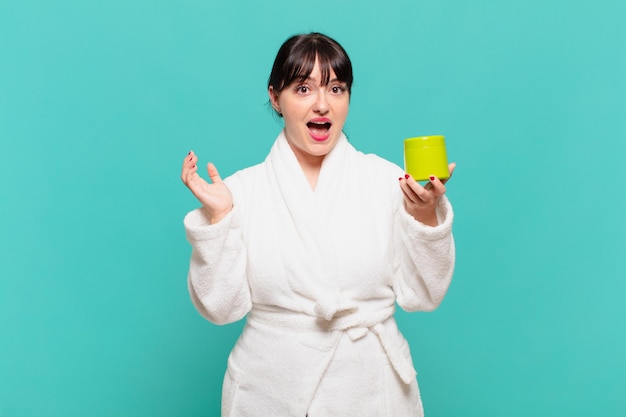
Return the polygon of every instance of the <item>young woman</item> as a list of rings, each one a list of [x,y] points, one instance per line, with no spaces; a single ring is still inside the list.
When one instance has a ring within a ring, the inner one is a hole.
[[[184,160],[181,179],[202,205],[187,215],[184,222],[192,251],[188,280],[192,301],[202,315],[218,325],[246,318],[246,325],[229,358],[223,387],[222,416],[262,417],[396,416],[400,417],[423,416],[423,409],[409,348],[393,317],[396,303],[406,311],[428,311],[437,307],[446,293],[453,274],[455,251],[452,230],[453,212],[442,181],[433,176],[425,187],[408,176],[397,166],[374,155],[366,155],[354,149],[342,132],[348,113],[353,76],[351,63],[344,49],[334,40],[317,32],[289,38],[279,50],[268,83],[268,94],[274,110],[284,119],[284,127],[263,163],[240,171],[223,180],[211,162],[207,166],[210,184],[197,174],[197,156],[192,151]]]

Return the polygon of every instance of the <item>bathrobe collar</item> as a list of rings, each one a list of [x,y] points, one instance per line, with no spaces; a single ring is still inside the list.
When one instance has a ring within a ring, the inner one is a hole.
[[[336,284],[339,271],[331,233],[328,229],[328,218],[338,196],[345,192],[350,183],[350,172],[357,152],[342,133],[336,144],[323,160],[315,190],[312,189],[289,144],[283,130],[276,140],[266,160],[267,165],[298,231],[298,236],[308,255],[308,269],[311,273],[311,277],[291,277],[290,284],[293,290],[298,293],[315,297],[313,309],[306,313],[330,320],[339,312],[348,312],[356,308],[355,302],[345,302]]]

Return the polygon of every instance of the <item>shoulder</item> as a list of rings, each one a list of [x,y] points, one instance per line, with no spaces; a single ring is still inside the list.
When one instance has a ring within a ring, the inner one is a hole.
[[[394,207],[402,201],[401,189],[398,184],[398,179],[404,176],[404,170],[394,163],[375,154],[369,153],[367,154],[357,150],[355,154],[356,165],[357,169],[350,175],[356,175],[355,181],[358,187],[362,189],[365,195],[369,195],[377,201],[386,201]]]
[[[360,171],[364,171],[365,175],[371,176],[375,178],[392,178],[397,182],[398,178],[404,175],[404,170],[396,164],[375,154],[371,153],[367,154],[360,151],[356,151],[357,160],[359,165]]]
[[[264,177],[263,173],[265,162],[260,163],[246,168],[241,169],[224,179],[224,181],[231,191],[231,192],[236,193],[250,187],[254,188],[257,183]]]

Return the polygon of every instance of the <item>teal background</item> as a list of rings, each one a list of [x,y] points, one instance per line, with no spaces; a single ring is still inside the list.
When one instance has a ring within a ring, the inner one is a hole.
[[[626,152],[626,1],[419,0],[293,2],[165,0],[161,1],[0,0],[0,417],[60,416],[219,416],[220,386],[228,355],[243,323],[219,327],[202,319],[191,306],[185,285],[190,250],[182,224],[184,214],[198,205],[179,179],[181,163],[190,148],[217,164],[223,176],[263,159],[281,126],[268,109],[265,83],[277,48],[290,34],[319,30],[339,39],[351,56],[356,72],[347,131],[354,146],[402,164],[402,139],[415,135],[445,134],[450,159],[459,162],[448,192],[456,210],[457,271],[447,298],[435,313],[398,315],[399,323],[412,347],[427,416],[604,416],[626,416],[626,307],[624,156]]]

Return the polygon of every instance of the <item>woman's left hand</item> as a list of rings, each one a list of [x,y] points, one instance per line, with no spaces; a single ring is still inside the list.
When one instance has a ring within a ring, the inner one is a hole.
[[[445,184],[451,177],[456,165],[455,163],[450,163],[449,166],[450,177],[445,180],[441,180],[436,177],[431,177],[429,182],[423,186],[408,175],[404,178],[400,178],[400,186],[404,196],[404,202],[405,208],[410,215],[418,221],[429,226],[436,226],[438,223],[436,212],[441,196],[445,193],[446,189]]]

